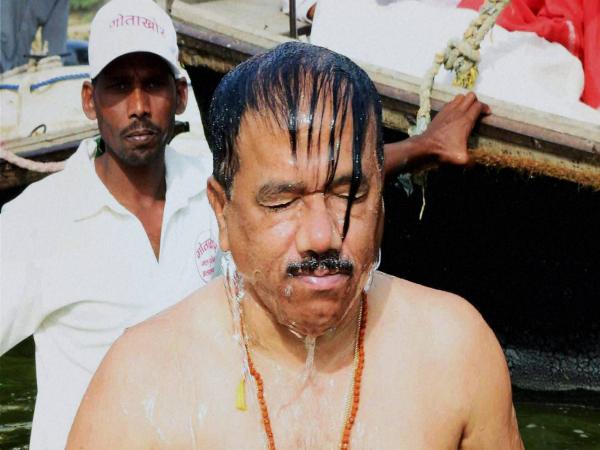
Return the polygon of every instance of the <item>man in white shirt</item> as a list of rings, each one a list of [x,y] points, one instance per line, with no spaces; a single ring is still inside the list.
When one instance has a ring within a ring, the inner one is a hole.
[[[84,83],[81,103],[88,118],[97,120],[102,140],[85,140],[68,162],[65,170],[30,186],[20,197],[4,206],[0,219],[2,229],[0,263],[0,355],[33,333],[35,339],[38,390],[30,449],[63,449],[74,415],[91,377],[111,344],[126,328],[177,302],[212,278],[217,270],[217,228],[206,197],[206,181],[212,171],[212,163],[180,155],[166,144],[172,136],[175,114],[185,110],[188,84],[179,76],[175,30],[169,17],[151,0],[112,0],[101,9],[92,22],[89,46],[91,83]],[[471,96],[459,96],[434,119],[427,134],[386,146],[386,171],[434,162],[463,163],[467,161],[466,140],[476,119],[486,107]]]
[[[187,101],[187,84],[177,69],[178,52],[175,31],[170,18],[150,0],[113,1],[98,13],[92,25],[89,48],[91,81],[84,84],[82,95],[83,108],[89,119],[97,119],[102,141],[85,140],[68,162],[65,170],[32,185],[2,209],[0,355],[33,333],[35,338],[38,391],[31,440],[31,449],[58,449],[64,447],[71,423],[90,378],[111,344],[128,327],[171,305],[207,282],[214,275],[216,254],[216,227],[212,227],[213,216],[206,198],[206,180],[211,172],[211,163],[179,154],[166,144],[172,138],[175,114],[183,112]]]

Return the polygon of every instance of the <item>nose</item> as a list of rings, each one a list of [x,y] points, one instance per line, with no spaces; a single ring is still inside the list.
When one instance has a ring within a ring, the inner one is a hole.
[[[148,93],[140,86],[136,86],[130,93],[128,97],[128,109],[129,117],[131,118],[135,117],[139,118],[150,115],[150,103]]]
[[[299,227],[296,236],[296,246],[300,255],[304,255],[310,252],[321,254],[329,250],[333,250],[340,251],[342,244],[341,231],[335,214],[328,208],[323,195],[319,194],[315,194],[314,198],[304,200],[306,205],[299,220]]]

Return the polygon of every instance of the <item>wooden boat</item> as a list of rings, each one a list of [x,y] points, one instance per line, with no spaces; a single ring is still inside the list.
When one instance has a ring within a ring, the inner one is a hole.
[[[485,118],[473,134],[472,151],[479,166],[468,170],[445,168],[429,175],[425,216],[419,221],[420,196],[406,197],[401,191],[386,188],[387,231],[382,246],[384,271],[461,294],[477,307],[498,335],[505,350],[516,386],[539,390],[600,389],[600,356],[597,345],[600,334],[600,283],[597,276],[600,271],[600,240],[596,237],[600,224],[600,127],[488,98],[484,98],[495,114]],[[307,29],[280,12],[278,2],[271,0],[236,0],[188,1],[166,1],[176,25],[182,61],[189,72],[201,112],[207,111],[212,93],[222,75],[247,58],[291,39],[290,32],[294,27],[302,40]],[[382,98],[385,125],[394,138],[402,137],[414,123],[418,104],[419,79],[356,61],[371,75]],[[432,91],[432,108],[438,110],[458,92],[455,88],[440,86]]]
[[[55,56],[33,61],[31,64],[13,69],[0,75],[0,100],[2,118],[0,128],[0,144],[2,149],[26,158],[41,161],[59,161],[69,156],[83,139],[97,134],[97,125],[82,114],[80,104],[80,88],[82,81],[88,77],[88,67],[80,65],[64,67],[59,57]],[[0,159],[0,189],[25,185],[38,179],[42,174],[21,169]]]
[[[475,130],[471,148],[479,165],[470,169],[445,168],[429,175],[424,219],[418,220],[421,196],[408,197],[391,187],[385,190],[387,230],[382,246],[384,271],[463,295],[479,309],[502,341],[516,386],[541,390],[600,389],[600,356],[597,343],[600,339],[600,241],[597,237],[600,223],[600,127],[486,98],[494,113]],[[213,92],[223,74],[247,58],[291,39],[290,27],[303,39],[308,29],[280,12],[276,0],[166,0],[177,29],[182,61],[188,71],[203,119]],[[386,131],[395,138],[403,137],[416,118],[420,79],[360,63],[374,80],[383,102]],[[18,154],[36,158],[63,159],[81,139],[96,130],[78,129],[58,136],[46,135],[5,143],[5,148]],[[42,175],[17,169],[0,160],[0,188],[27,184]],[[432,91],[432,108],[438,110],[457,93],[457,89],[440,86]]]
[[[486,118],[476,132],[473,153],[478,162],[488,165],[506,167],[547,175],[600,189],[600,127],[550,114],[524,108],[489,98],[483,98],[492,108],[494,115]],[[239,2],[233,0],[189,1],[177,0],[171,4],[171,13],[177,27],[182,61],[191,72],[202,78],[202,83],[194,83],[196,76],[190,75],[202,108],[207,109],[211,91],[219,76],[250,56],[260,53],[290,39],[290,22],[287,16],[280,12],[278,2],[271,0],[250,0]],[[404,132],[413,124],[418,105],[419,79],[356,61],[369,72],[383,100],[385,127]],[[437,110],[458,92],[455,88],[439,86],[432,93],[432,107]],[[300,33],[306,33],[306,27],[296,24]]]
[[[308,26],[293,22],[279,10],[278,2],[271,0],[249,0],[242,2],[231,0],[175,0],[168,0],[164,3],[170,10],[178,32],[182,63],[189,69],[201,111],[206,110],[213,90],[221,76],[241,61],[291,39],[290,33],[306,34],[309,30]],[[474,134],[473,155],[478,162],[485,165],[514,168],[528,173],[548,175],[600,190],[600,127],[554,115],[527,109],[493,99],[483,98],[493,109],[494,115],[484,119]],[[384,124],[390,129],[405,132],[414,122],[418,104],[419,79],[366,64],[361,64],[373,79],[381,95],[384,107]],[[86,123],[60,132],[9,140],[1,139],[6,150],[25,157],[48,160],[62,159],[82,138],[96,133],[94,124]],[[0,189],[25,184],[37,179],[38,175],[17,169],[2,161],[0,165]],[[440,86],[432,91],[432,108],[437,110],[457,93],[455,88]],[[0,85],[7,85],[5,73],[0,78]],[[193,82],[201,77],[203,82]]]

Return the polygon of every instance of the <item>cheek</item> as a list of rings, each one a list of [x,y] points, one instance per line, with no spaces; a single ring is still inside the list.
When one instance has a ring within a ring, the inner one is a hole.
[[[104,108],[97,113],[98,125],[99,129],[103,132],[103,136],[106,134],[109,138],[118,135],[123,127],[124,128],[128,125],[127,116],[120,103],[109,108]],[[119,124],[123,124],[120,128]]]
[[[263,276],[281,276],[281,267],[286,264],[293,257],[294,241],[297,225],[295,220],[279,220],[270,214],[255,213],[244,211],[235,214],[233,226],[229,226],[230,231],[229,236],[230,246],[239,270],[247,276],[255,278],[259,275]]]
[[[351,216],[351,220],[348,234],[344,242],[345,252],[350,253],[355,260],[363,264],[370,264],[375,254],[378,250],[383,224],[383,217],[381,203],[378,201],[376,205],[360,205],[360,208],[353,208]]]
[[[275,223],[268,227],[265,231],[265,235],[267,236],[268,242],[274,242],[278,246],[289,248],[293,242],[295,234],[296,234],[297,226],[296,222],[291,220],[282,220],[281,222]]]
[[[97,121],[100,134],[108,146],[114,149],[117,145],[116,138],[117,133],[112,125],[110,121],[106,120],[105,116],[99,116]]]
[[[151,100],[152,101],[153,121],[165,127],[172,122],[176,112],[176,103],[175,98],[170,99],[158,97]]]

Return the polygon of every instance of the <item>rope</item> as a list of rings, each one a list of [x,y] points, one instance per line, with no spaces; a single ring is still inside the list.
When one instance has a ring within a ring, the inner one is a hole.
[[[51,173],[60,171],[64,169],[66,161],[52,162],[40,162],[26,159],[4,149],[0,148],[0,160],[4,160],[20,168],[41,173]]]
[[[30,86],[30,91],[32,92],[42,87],[60,82],[65,81],[81,79],[89,79],[89,73],[76,73],[74,74],[64,75],[51,78],[47,80],[41,82],[35,83]]]
[[[435,55],[433,64],[426,74],[420,87],[420,105],[415,126],[409,129],[409,136],[423,134],[430,122],[431,104],[430,99],[435,77],[443,63],[445,69],[454,71],[455,75],[453,85],[469,89],[473,88],[478,76],[477,64],[480,60],[479,46],[488,32],[494,25],[499,15],[511,0],[487,0],[480,9],[479,14],[469,25],[461,41],[450,40],[445,50]]]
[[[76,73],[74,74],[64,75],[51,78],[37,83],[31,84],[29,88],[30,92],[34,92],[36,90],[49,85],[64,81],[76,80],[81,79],[85,79],[89,78],[89,73]],[[0,84],[0,90],[11,90],[18,91],[21,85],[16,84]]]
[[[431,120],[431,93],[435,78],[442,64],[448,70],[454,71],[455,75],[452,85],[472,90],[478,76],[477,64],[480,60],[480,44],[494,25],[499,15],[511,0],[487,0],[480,9],[479,14],[469,25],[461,41],[453,39],[449,41],[445,50],[436,54],[432,65],[425,75],[419,91],[420,103],[415,125],[409,128],[408,133],[411,136],[422,134],[427,128]],[[398,182],[410,196],[413,182],[421,187],[422,203],[418,220],[422,220],[426,204],[425,192],[427,183],[427,172],[422,172],[413,175],[399,176]]]
[[[19,87],[19,85],[17,84],[0,84],[0,90],[11,90],[18,91]]]

